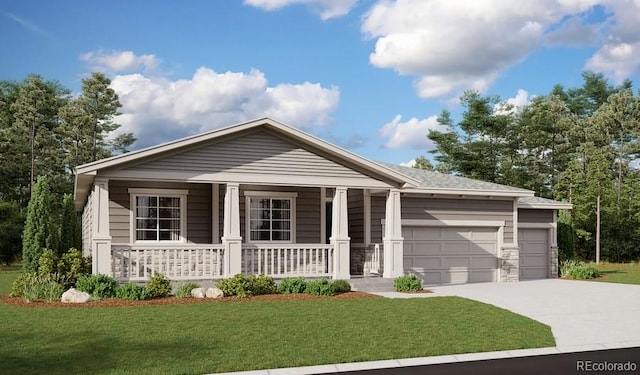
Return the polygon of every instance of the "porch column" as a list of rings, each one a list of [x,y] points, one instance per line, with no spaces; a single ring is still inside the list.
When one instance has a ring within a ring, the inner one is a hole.
[[[384,261],[383,268],[383,278],[395,278],[403,274],[403,243],[401,219],[401,206],[400,191],[397,189],[391,189],[387,195],[385,217],[385,232],[383,240],[383,257]]]
[[[92,274],[99,274],[112,275],[111,242],[109,216],[109,198],[108,179],[104,178],[96,178],[94,182],[92,202],[92,219],[93,227],[91,252],[92,260]]]
[[[348,218],[347,191],[347,187],[336,187],[332,205],[332,236],[329,240],[334,247],[334,260],[333,279],[350,279],[350,238],[348,235]]]
[[[228,277],[241,273],[241,254],[242,238],[240,235],[240,219],[239,196],[239,183],[227,183],[224,203],[224,225],[222,241],[224,245],[224,274]]]

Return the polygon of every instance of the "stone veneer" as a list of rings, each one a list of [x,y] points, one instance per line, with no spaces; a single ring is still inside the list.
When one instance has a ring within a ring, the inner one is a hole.
[[[500,282],[515,282],[519,281],[519,247],[503,247],[502,252],[500,272]]]
[[[550,273],[549,277],[552,278],[557,278],[558,276],[558,247],[556,246],[551,246],[550,249],[550,264],[549,273]]]

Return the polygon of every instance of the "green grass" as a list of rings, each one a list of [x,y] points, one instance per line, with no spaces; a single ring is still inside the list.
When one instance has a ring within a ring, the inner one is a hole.
[[[630,284],[640,284],[640,262],[634,262],[632,263],[602,263],[598,265],[592,264],[594,266],[601,272],[602,276],[596,279],[596,281]]]
[[[555,345],[550,327],[494,306],[456,297],[434,297],[411,299],[349,299],[301,301],[247,301],[131,307],[23,307],[0,304],[0,333],[3,343],[0,347],[2,373],[57,374],[83,373],[102,374],[147,374],[151,373],[192,374],[362,361],[551,346]],[[5,283],[10,277],[0,270],[0,282]]]

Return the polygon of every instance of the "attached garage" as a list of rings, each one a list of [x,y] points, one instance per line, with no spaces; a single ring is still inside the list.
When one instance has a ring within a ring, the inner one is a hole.
[[[497,281],[498,273],[498,243],[499,233],[497,227],[440,227],[418,226],[405,226],[402,231],[404,240],[404,271],[413,273],[422,278],[425,284],[454,284],[478,282],[490,282]]]
[[[549,252],[550,248],[549,239],[549,229],[528,228],[518,230],[518,239],[520,251],[519,258],[519,274],[520,280],[549,278]]]

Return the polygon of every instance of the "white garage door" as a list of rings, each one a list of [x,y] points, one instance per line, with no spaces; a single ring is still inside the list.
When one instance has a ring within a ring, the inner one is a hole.
[[[549,229],[520,229],[518,232],[518,240],[520,249],[519,258],[519,274],[521,280],[547,278],[549,271]]]
[[[476,282],[486,282],[497,281],[498,267],[497,250],[498,235],[497,228],[457,227],[403,227],[404,245],[404,270],[415,274],[423,279],[426,284],[454,284]]]

